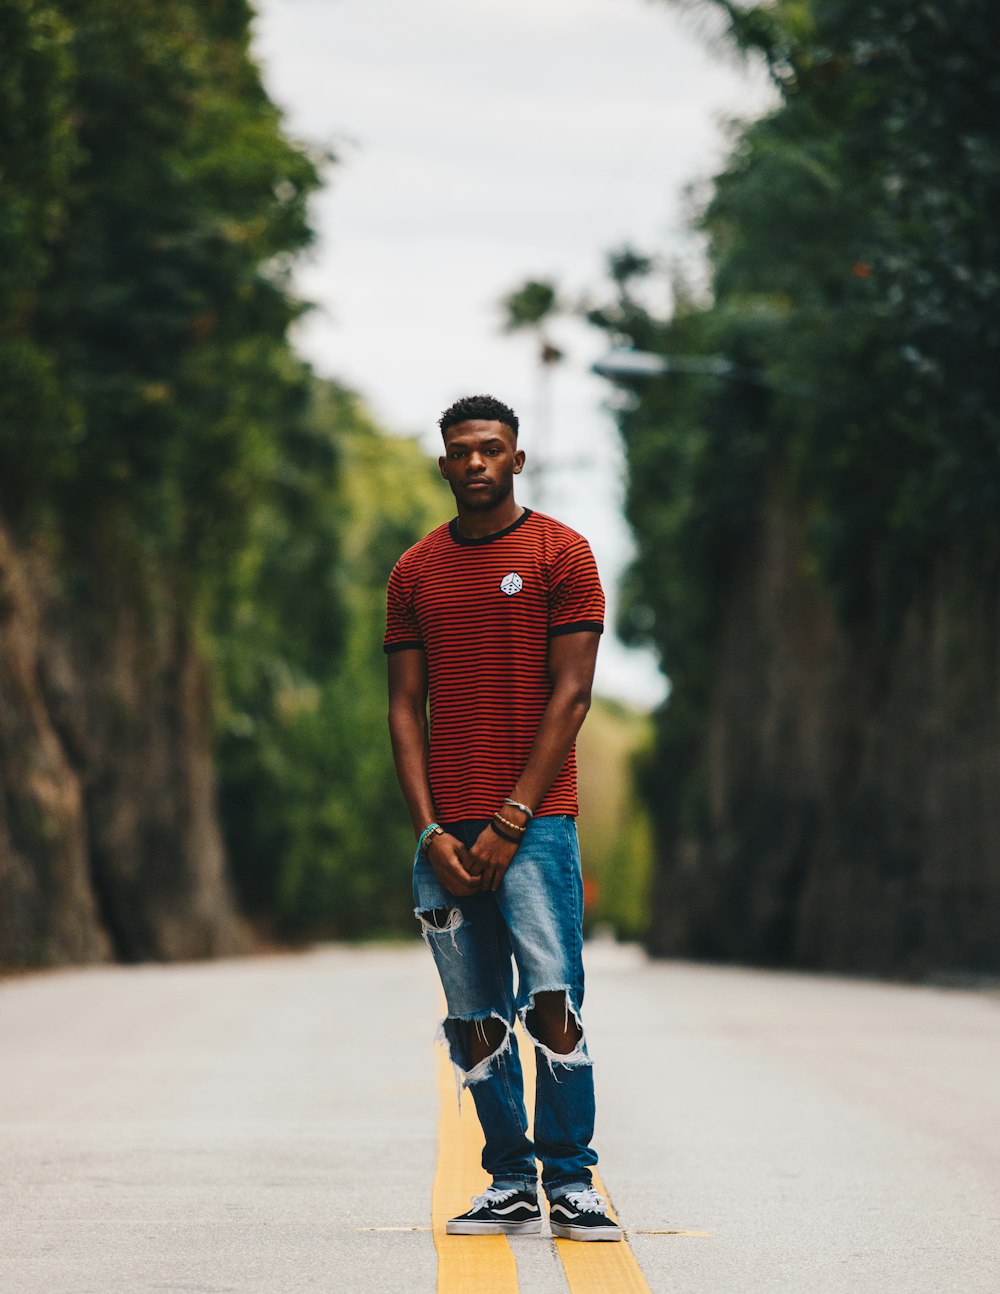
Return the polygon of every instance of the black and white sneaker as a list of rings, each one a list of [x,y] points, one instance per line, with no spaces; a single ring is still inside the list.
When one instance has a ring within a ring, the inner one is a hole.
[[[592,1187],[582,1191],[573,1191],[556,1199],[550,1206],[549,1215],[551,1229],[554,1236],[577,1241],[619,1241],[623,1238],[621,1229],[607,1214],[605,1201]]]
[[[534,1234],[541,1232],[541,1212],[534,1194],[513,1189],[500,1189],[491,1186],[482,1194],[474,1198],[471,1210],[446,1222],[446,1233],[452,1235]]]

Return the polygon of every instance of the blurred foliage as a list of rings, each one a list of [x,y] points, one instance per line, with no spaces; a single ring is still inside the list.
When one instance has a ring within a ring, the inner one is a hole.
[[[579,826],[584,882],[586,928],[609,927],[619,939],[641,939],[648,933],[653,854],[649,813],[635,790],[634,765],[648,758],[652,741],[652,724],[649,716],[610,699],[596,696],[577,741],[581,812]]]
[[[289,288],[292,259],[312,241],[306,205],[328,158],[289,141],[248,50],[252,8],[244,0],[5,0],[0,7],[0,335],[0,515],[24,538],[47,549],[73,607],[85,614],[93,591],[128,593],[149,633],[194,632],[212,665],[222,825],[238,887],[248,910],[284,935],[411,930],[412,833],[395,782],[385,722],[383,631],[385,578],[398,554],[441,518],[432,464],[412,443],[379,435],[350,393],[315,379],[288,347],[287,329],[303,310]]]
[[[221,803],[230,856],[245,907],[282,935],[335,937],[414,932],[410,880],[414,843],[410,822],[398,790],[387,736],[385,664],[382,648],[387,576],[401,552],[444,518],[445,499],[431,459],[412,441],[380,435],[353,396],[332,384],[316,382],[309,416],[298,444],[283,458],[271,497],[261,503],[240,566],[232,566],[216,640],[224,696],[219,712]],[[341,635],[334,645],[321,628],[332,615]]]
[[[552,282],[528,280],[502,299],[501,304],[504,314],[506,331],[514,332],[523,329],[535,329],[549,319],[558,309],[557,290]]]
[[[756,517],[769,488],[795,505],[807,519],[809,555],[844,618],[891,637],[934,562],[946,554],[985,578],[995,577],[1000,561],[1000,318],[1000,228],[994,214],[1000,207],[1000,35],[993,0],[780,0],[764,5],[707,0],[690,7],[724,17],[731,46],[765,62],[781,98],[774,112],[749,125],[733,125],[732,152],[696,222],[706,238],[712,279],[707,294],[677,278],[670,317],[651,316],[633,285],[652,268],[639,253],[615,253],[608,301],[588,315],[615,343],[677,357],[722,357],[732,365],[727,378],[676,372],[654,379],[620,379],[619,418],[631,467],[627,508],[640,550],[626,580],[620,628],[627,639],[656,647],[673,684],[646,787],[658,813],[698,812],[697,796],[684,808],[675,801],[701,722],[712,662],[713,636],[735,566],[753,540]]]
[[[73,60],[70,48],[72,28],[59,7],[34,0],[6,0],[0,10],[0,324],[0,498],[6,512],[24,499],[33,468],[40,464],[47,477],[34,491],[35,499],[46,494],[48,479],[57,464],[47,465],[69,437],[61,425],[69,419],[68,403],[58,384],[53,357],[37,337],[33,322],[41,289],[50,275],[52,254],[65,230],[67,194],[72,174],[80,165],[80,149],[73,123]]]
[[[199,587],[244,539],[251,498],[280,456],[279,426],[298,420],[307,394],[306,370],[290,356],[284,333],[301,308],[289,293],[290,258],[310,242],[306,200],[319,183],[318,159],[286,140],[248,52],[250,8],[243,0],[140,0],[126,7],[109,0],[9,0],[3,7],[0,82],[3,87],[2,158],[5,193],[0,280],[4,387],[0,401],[0,506],[22,530],[50,526],[73,556],[100,547],[121,562],[154,556],[176,594],[195,599]]]
[[[507,333],[529,332],[535,341],[537,358],[544,377],[548,367],[558,363],[564,358],[563,352],[553,342],[549,334],[549,327],[563,307],[555,284],[549,281],[527,280],[500,300],[500,304],[503,315],[503,329]]]

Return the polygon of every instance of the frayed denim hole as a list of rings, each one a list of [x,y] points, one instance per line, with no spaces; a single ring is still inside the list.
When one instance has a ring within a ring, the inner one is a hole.
[[[511,1050],[513,1039],[513,1026],[496,1011],[491,1011],[484,1014],[464,1016],[447,1016],[440,1022],[434,1039],[447,1047],[454,1072],[458,1107],[461,1113],[461,1090],[488,1078],[493,1062]],[[486,1040],[484,1020],[497,1019],[503,1026],[505,1031],[504,1038],[494,1051],[474,1066],[467,1068],[468,1058],[465,1051],[465,1041],[461,1033],[461,1025],[468,1025],[478,1031],[480,1037]]]
[[[592,1061],[586,1051],[584,1030],[578,1009],[572,1001],[568,987],[561,986],[548,989],[540,989],[535,991],[520,1012],[522,1027],[536,1049],[545,1057],[554,1080],[560,1082],[554,1068],[557,1064],[568,1068],[592,1065]],[[568,1054],[554,1051],[532,1033],[528,1023],[528,1016],[535,1008],[535,999],[542,993],[558,993],[564,995],[564,1028],[568,1027],[568,1019],[571,1012],[580,1033],[579,1037],[573,1049]]]
[[[505,1030],[504,1037],[497,1047],[467,1072],[465,1076],[464,1086],[469,1087],[488,1078],[494,1062],[511,1051],[513,1043],[513,1030],[511,1025],[496,1013],[491,1013],[490,1018],[495,1018],[501,1021]],[[473,1027],[477,1029],[480,1037],[484,1042],[489,1041],[486,1037],[485,1028],[482,1019],[477,1019],[471,1022]]]
[[[452,947],[458,955],[462,955],[456,941],[456,932],[465,923],[464,913],[456,906],[446,908],[432,909],[414,909],[414,913],[420,924],[422,937],[429,948],[431,936],[450,935]]]

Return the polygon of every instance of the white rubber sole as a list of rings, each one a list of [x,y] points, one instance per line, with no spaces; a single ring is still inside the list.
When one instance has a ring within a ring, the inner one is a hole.
[[[453,1220],[446,1223],[446,1234],[455,1235],[489,1235],[512,1234],[539,1234],[542,1229],[541,1219],[522,1222],[500,1223],[473,1223]]]
[[[550,1221],[552,1234],[557,1237],[577,1241],[621,1241],[624,1236],[619,1226],[606,1226],[598,1228],[580,1227],[569,1224],[554,1222]]]

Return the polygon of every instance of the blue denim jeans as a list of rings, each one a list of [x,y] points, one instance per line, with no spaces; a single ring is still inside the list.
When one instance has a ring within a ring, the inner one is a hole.
[[[537,1190],[536,1155],[542,1164],[542,1186],[550,1199],[589,1185],[597,1155],[591,1148],[595,1111],[593,1072],[580,1015],[584,993],[582,957],[582,878],[575,820],[564,814],[533,819],[498,891],[463,897],[452,896],[439,883],[428,860],[418,851],[414,861],[413,884],[415,912],[436,962],[449,1010],[440,1033],[474,1100],[485,1138],[482,1165],[497,1186]],[[566,1018],[571,1012],[581,1031],[579,1043],[569,1054],[553,1051],[531,1033],[531,1013],[537,993],[564,993]],[[520,1060],[512,1031],[516,1012],[534,1045],[536,1072],[534,1143],[528,1138]],[[499,1047],[473,1067],[468,1044],[470,1031],[492,1017],[502,1022],[507,1030]],[[487,822],[469,821],[444,825],[448,832],[470,847]],[[516,994],[513,971],[517,967]]]

